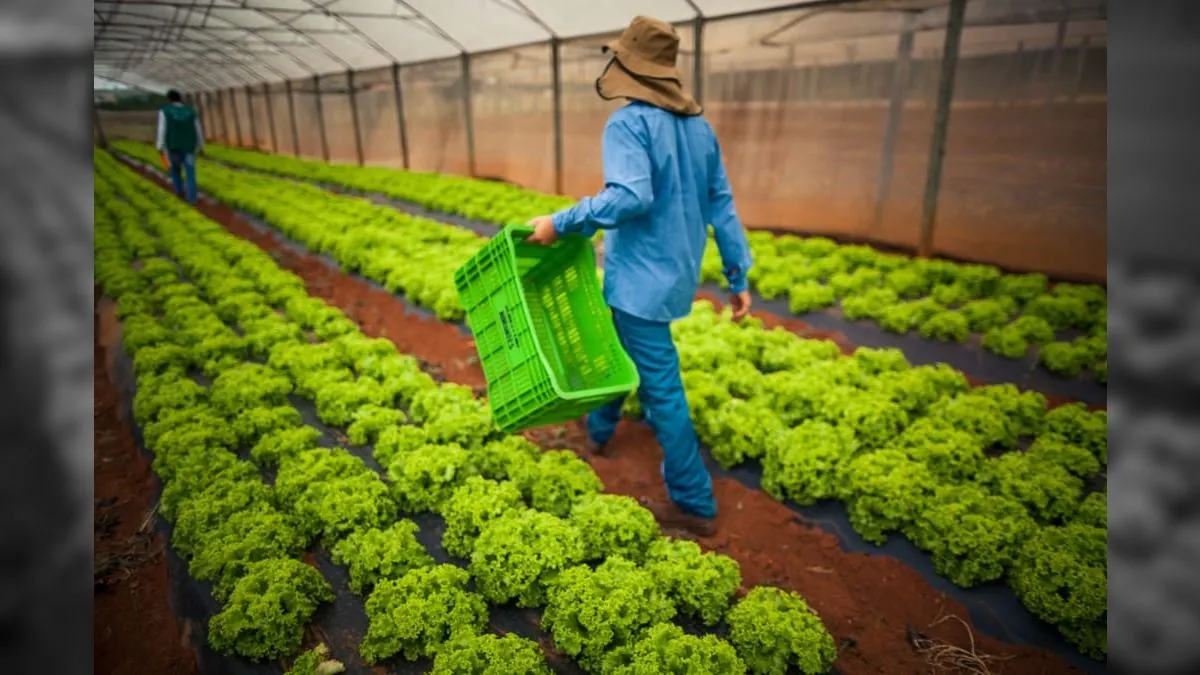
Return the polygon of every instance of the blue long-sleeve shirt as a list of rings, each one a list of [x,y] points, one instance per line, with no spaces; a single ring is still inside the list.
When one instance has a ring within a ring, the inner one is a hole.
[[[747,238],[735,208],[718,141],[709,123],[702,116],[680,116],[644,103],[633,102],[612,113],[603,132],[602,151],[606,186],[600,193],[552,216],[557,233],[590,235],[605,228],[604,296],[611,307],[649,321],[670,321],[687,316],[699,284],[701,263],[707,239],[708,224],[712,226],[727,280],[735,293],[746,289],[746,273],[752,265]]]

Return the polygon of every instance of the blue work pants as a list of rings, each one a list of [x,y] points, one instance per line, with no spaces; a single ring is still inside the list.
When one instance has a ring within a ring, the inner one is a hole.
[[[672,339],[669,323],[644,320],[614,309],[613,317],[621,343],[635,364],[640,378],[638,397],[646,419],[652,427],[663,452],[662,474],[671,500],[681,509],[693,515],[709,518],[716,516],[716,504],[713,494],[711,477],[703,462],[683,386],[678,353]],[[623,400],[618,399],[591,413],[588,418],[588,431],[593,443],[604,444],[610,440],[620,419]]]
[[[168,155],[170,175],[176,192],[180,197],[185,197],[190,204],[196,204],[197,194],[196,167],[196,153],[190,153],[170,151]],[[186,185],[185,182],[184,173],[186,173]]]

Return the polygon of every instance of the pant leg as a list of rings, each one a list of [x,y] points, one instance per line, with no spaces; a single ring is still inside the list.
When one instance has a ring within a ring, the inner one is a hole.
[[[607,443],[613,435],[620,420],[625,397],[620,397],[589,414],[587,420],[587,431],[592,441],[599,445]]]
[[[641,405],[663,451],[662,472],[671,500],[683,510],[700,517],[714,517],[716,513],[711,477],[703,463],[682,382],[678,353],[672,339],[669,322],[648,322],[614,309],[614,320],[623,345],[637,367],[640,379],[638,394]]]
[[[181,197],[185,196],[183,177],[182,173],[183,167],[183,157],[182,153],[172,151],[168,152],[169,172],[176,194]]]
[[[196,176],[197,166],[195,153],[187,153],[184,157],[184,166],[186,173],[186,196],[189,203],[195,204],[197,200],[197,180]]]

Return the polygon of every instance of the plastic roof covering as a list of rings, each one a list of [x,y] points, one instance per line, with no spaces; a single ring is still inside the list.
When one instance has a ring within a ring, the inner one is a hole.
[[[552,38],[569,39],[620,31],[638,13],[678,23],[701,17],[714,19],[772,8],[802,8],[809,4],[814,15],[837,3],[837,9],[861,11],[861,30],[895,31],[900,10],[916,10],[928,25],[944,25],[947,0],[772,0],[94,0],[94,77],[152,91],[164,91],[168,86],[198,92],[308,78],[315,76],[421,62],[544,42]],[[1052,8],[1094,9],[1106,5],[1106,0],[973,0],[968,3],[968,23],[985,22],[991,17],[1034,16]],[[866,14],[881,11],[891,14],[882,25]],[[708,44],[706,51],[719,51],[720,46]]]
[[[302,78],[318,75],[425,61],[542,42],[619,31],[638,13],[673,22],[800,4],[795,0],[94,0],[95,76],[140,88],[160,91],[167,85],[200,91]]]

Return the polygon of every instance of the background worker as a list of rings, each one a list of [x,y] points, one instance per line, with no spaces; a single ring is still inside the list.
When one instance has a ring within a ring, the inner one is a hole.
[[[630,102],[610,115],[601,139],[606,187],[599,193],[553,215],[533,219],[530,242],[547,245],[566,234],[592,235],[599,229],[606,229],[604,290],[622,345],[635,363],[640,377],[639,401],[663,451],[662,471],[671,503],[647,505],[666,529],[683,529],[705,537],[715,533],[717,508],[710,475],[703,464],[682,382],[678,354],[671,337],[670,323],[689,314],[699,283],[701,263],[711,223],[730,287],[734,319],[739,320],[748,313],[751,304],[746,277],[751,261],[746,235],[738,216],[716,136],[697,103],[684,92],[676,65],[679,37],[671,24],[639,15],[618,39],[604,46],[613,56],[596,82],[597,93],[606,100],[626,99]],[[602,451],[616,430],[623,401],[617,400],[588,415],[586,429],[596,451]]]
[[[200,120],[197,111],[183,102],[181,94],[175,90],[170,90],[167,94],[168,103],[159,110],[156,140],[156,148],[167,157],[170,173],[176,193],[181,197],[185,197],[189,203],[195,204],[197,191],[196,178],[196,156],[203,146],[203,134]],[[186,171],[186,192],[184,177]]]

